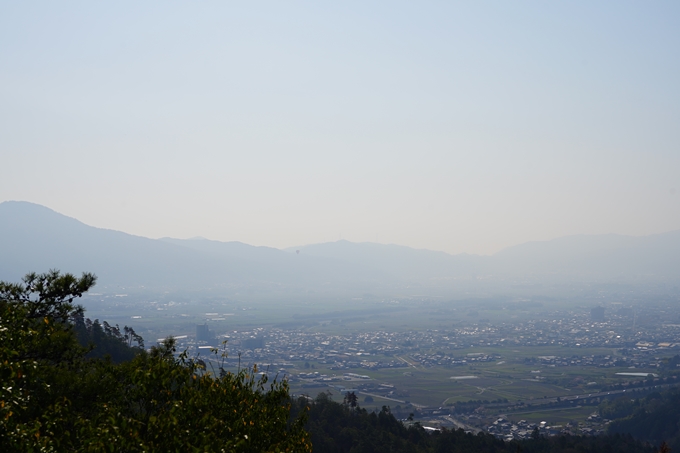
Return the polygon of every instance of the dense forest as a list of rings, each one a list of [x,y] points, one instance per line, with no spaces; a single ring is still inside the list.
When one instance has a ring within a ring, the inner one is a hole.
[[[611,423],[610,435],[593,437],[564,435],[546,438],[536,432],[531,440],[505,442],[488,434],[473,435],[460,430],[427,431],[417,423],[403,424],[385,407],[377,413],[360,408],[353,393],[339,403],[323,392],[314,401],[307,398],[291,399],[286,381],[268,382],[266,375],[257,379],[257,368],[234,373],[206,368],[205,363],[176,352],[172,338],[145,351],[142,339],[131,329],[88,320],[75,301],[95,284],[96,278],[88,273],[79,278],[52,271],[45,274],[28,274],[20,284],[0,283],[0,451],[35,452],[89,451],[94,452],[322,452],[326,453],[411,452],[415,453],[474,452],[596,452],[653,453],[664,438],[676,445],[680,410],[680,390],[649,395],[643,400],[619,400],[603,404],[602,412],[621,419]]]

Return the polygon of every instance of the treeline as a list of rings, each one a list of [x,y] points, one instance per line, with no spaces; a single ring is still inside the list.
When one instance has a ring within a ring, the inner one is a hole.
[[[121,329],[118,325],[112,326],[105,321],[101,324],[97,318],[93,321],[84,317],[82,313],[75,313],[71,321],[73,325],[73,329],[80,345],[88,349],[84,357],[93,358],[102,358],[109,357],[115,363],[119,363],[132,360],[138,353],[144,350],[144,343],[143,338],[136,333],[131,327],[125,326]]]
[[[325,453],[392,453],[396,452],[419,453],[515,453],[519,451],[526,453],[569,453],[574,452],[591,453],[650,453],[658,451],[648,444],[637,441],[629,435],[583,436],[562,435],[551,437],[542,437],[536,432],[533,439],[507,442],[486,433],[472,434],[459,429],[451,430],[443,428],[438,431],[429,432],[418,423],[412,423],[408,426],[395,418],[388,407],[384,407],[378,412],[369,412],[357,406],[353,408],[351,403],[341,403],[333,401],[328,394],[322,393],[315,400],[310,401],[306,398],[299,398],[293,405],[293,414],[308,411],[307,430],[310,434],[314,452]]]

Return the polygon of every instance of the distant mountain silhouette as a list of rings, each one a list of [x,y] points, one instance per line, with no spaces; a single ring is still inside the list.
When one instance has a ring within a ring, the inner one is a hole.
[[[638,237],[611,234],[605,235],[574,235],[543,242],[530,242],[507,248],[494,255],[490,271],[508,274],[557,275],[571,276],[580,279],[628,279],[632,278],[665,279],[677,280],[680,276],[680,230],[667,233]]]
[[[95,228],[39,205],[23,202],[5,202],[0,205],[0,275],[3,279],[16,280],[29,271],[44,271],[50,268],[57,268],[65,272],[79,273],[83,271],[95,272],[101,278],[100,282],[134,285],[159,284],[190,278],[206,284],[221,274],[229,275],[238,274],[239,268],[228,263],[207,258],[193,251],[173,244],[106,229]]]
[[[507,278],[541,278],[551,281],[557,280],[571,281],[669,280],[676,281],[680,279],[680,230],[661,234],[639,237],[616,235],[574,235],[547,241],[530,242],[507,248],[491,256],[465,255],[455,255],[394,245],[341,241],[288,248],[287,251],[300,250],[301,254],[336,259],[357,265],[361,264],[372,269],[380,269],[400,278],[431,279],[454,278],[467,276]]]
[[[199,253],[204,256],[221,261],[227,261],[239,266],[241,273],[245,273],[251,281],[265,280],[282,284],[302,285],[332,281],[336,283],[354,280],[371,280],[376,278],[377,273],[366,272],[365,266],[353,266],[349,263],[333,258],[302,256],[271,247],[255,246],[236,241],[228,242],[217,241],[200,238],[185,239],[163,238],[159,241],[179,246]]]
[[[151,239],[93,227],[37,204],[13,201],[0,203],[0,280],[16,281],[27,272],[57,268],[65,272],[91,271],[100,276],[100,284],[197,288],[240,285],[276,288],[343,287],[382,288],[414,282],[423,285],[446,285],[448,280],[478,276],[505,278],[555,278],[580,281],[632,279],[677,280],[680,275],[680,231],[641,237],[615,235],[571,236],[543,242],[531,242],[508,248],[492,256],[456,255],[395,245],[341,241],[296,247],[284,250],[267,247],[257,247],[238,242],[220,242],[200,238],[184,239]]]
[[[29,271],[44,271],[51,268],[78,274],[84,271],[93,272],[100,277],[100,284],[164,286],[197,288],[230,285],[311,285],[331,281],[341,283],[350,280],[365,280],[371,278],[358,269],[337,260],[298,256],[273,248],[252,246],[237,242],[219,242],[198,238],[183,240],[165,238],[158,240],[131,235],[116,231],[92,227],[37,204],[9,201],[0,204],[0,280],[17,281]]]

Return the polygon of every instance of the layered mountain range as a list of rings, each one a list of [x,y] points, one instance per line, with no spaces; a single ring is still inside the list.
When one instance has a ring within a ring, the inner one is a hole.
[[[408,283],[440,285],[466,279],[557,279],[567,281],[595,281],[648,280],[676,282],[680,276],[680,231],[640,237],[617,235],[580,235],[539,242],[531,242],[507,248],[491,256],[456,255],[395,245],[342,241],[302,246],[284,250],[253,246],[238,242],[222,242],[203,239],[152,239],[90,226],[37,204],[9,201],[0,204],[0,280],[15,281],[28,272],[56,268],[66,272],[92,271],[100,277],[100,284],[158,287],[211,287],[238,285],[305,288],[327,285],[377,287]]]

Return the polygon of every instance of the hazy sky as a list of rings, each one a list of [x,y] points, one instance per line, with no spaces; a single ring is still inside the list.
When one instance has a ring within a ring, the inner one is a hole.
[[[137,2],[4,2],[0,3],[0,200],[25,200],[41,204],[90,224],[150,237],[204,237],[280,247],[342,239],[400,244],[449,252],[492,253],[508,245],[572,234],[617,233],[640,235],[680,229],[680,2],[463,2]]]

